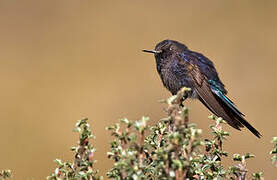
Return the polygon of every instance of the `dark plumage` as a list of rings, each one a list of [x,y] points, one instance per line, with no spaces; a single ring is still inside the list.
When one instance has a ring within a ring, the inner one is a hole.
[[[212,61],[203,55],[199,53],[189,50],[184,44],[171,40],[164,40],[156,45],[155,50],[142,50],[145,52],[154,53],[158,72],[165,87],[174,95],[184,86],[191,88],[191,92],[188,95],[189,98],[198,98],[211,112],[227,121],[228,124],[234,128],[239,130],[245,126],[257,137],[261,137],[261,134],[245,120],[244,115],[238,110],[233,102],[226,96],[227,92],[217,73]]]

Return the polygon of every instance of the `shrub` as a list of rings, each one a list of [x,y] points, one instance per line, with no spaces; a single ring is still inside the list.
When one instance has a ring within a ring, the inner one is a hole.
[[[174,180],[189,179],[201,180],[206,179],[220,179],[243,180],[245,179],[262,180],[262,172],[259,172],[250,174],[246,168],[246,160],[250,158],[254,158],[254,155],[247,153],[243,155],[235,154],[232,157],[234,165],[226,167],[222,164],[222,160],[228,156],[228,152],[223,147],[223,143],[230,134],[223,130],[222,126],[225,122],[221,117],[210,116],[209,118],[214,121],[214,125],[210,125],[212,136],[210,139],[201,137],[202,130],[197,128],[195,124],[189,122],[188,108],[180,106],[182,97],[189,89],[184,88],[175,96],[173,96],[163,102],[167,104],[166,112],[167,116],[159,121],[155,126],[148,126],[149,117],[143,117],[139,120],[134,122],[124,118],[118,123],[107,128],[111,133],[114,138],[110,145],[110,150],[107,154],[108,158],[113,161],[112,167],[107,173],[107,177],[111,179],[135,180],[152,179],[170,179]],[[79,140],[77,146],[70,149],[75,153],[73,162],[65,162],[56,158],[57,168],[46,178],[50,180],[73,180],[77,179],[86,180],[99,180],[103,179],[94,168],[95,161],[94,156],[95,149],[90,141],[94,137],[86,118],[77,122],[75,126],[74,131],[79,133]],[[277,166],[277,136],[271,140],[274,145],[273,149],[270,153],[272,156],[272,163]],[[0,172],[0,180],[10,178],[11,174],[10,170],[4,170]]]

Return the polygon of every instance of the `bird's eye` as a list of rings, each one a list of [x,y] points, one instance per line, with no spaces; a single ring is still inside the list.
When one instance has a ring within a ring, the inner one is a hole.
[[[175,49],[173,45],[170,45],[169,48],[170,51],[173,51]]]

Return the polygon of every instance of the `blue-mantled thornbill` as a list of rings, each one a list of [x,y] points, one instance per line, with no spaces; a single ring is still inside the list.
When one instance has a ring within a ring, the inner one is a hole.
[[[174,95],[182,88],[185,87],[192,89],[189,93],[187,93],[185,98],[193,98],[198,99],[214,114],[219,117],[221,117],[231,126],[236,129],[240,130],[240,128],[245,127],[249,129],[256,137],[261,137],[261,135],[251,124],[247,122],[244,116],[227,96],[227,91],[224,85],[219,78],[216,70],[212,61],[210,60],[202,54],[191,50],[185,45],[179,42],[172,40],[164,40],[156,45],[155,50],[143,50],[144,52],[153,53],[156,60],[156,67],[164,86]]]

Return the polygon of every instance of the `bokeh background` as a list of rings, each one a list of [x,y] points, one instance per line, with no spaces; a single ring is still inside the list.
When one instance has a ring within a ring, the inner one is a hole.
[[[233,1],[211,0],[207,1],[193,0],[171,1],[149,0],[132,1],[54,0],[41,1],[33,0],[0,0],[0,115],[0,169],[12,169],[15,179],[44,179],[55,167],[53,161],[56,157],[67,161],[73,158],[68,148],[76,143],[77,135],[71,131],[78,119],[88,117],[97,138],[93,143],[98,148],[95,157],[98,161],[96,166],[102,175],[112,166],[106,156],[111,138],[105,127],[116,122],[123,116],[135,120],[144,115],[150,116],[152,125],[165,115],[158,100],[171,96],[163,87],[156,71],[154,56],[140,52],[143,48],[151,49],[160,41],[168,38],[181,41],[194,50],[201,52],[214,61],[221,78],[229,91],[229,95],[246,115],[248,120],[263,134],[263,139],[258,139],[246,130],[240,132],[226,126],[226,130],[230,131],[232,135],[225,144],[225,148],[232,153],[252,152],[256,155],[255,159],[249,160],[248,167],[251,171],[264,171],[266,179],[277,179],[276,169],[271,165],[269,153],[271,149],[270,138],[277,135],[276,107],[277,73],[277,53],[276,49],[277,35],[277,1],[272,0],[264,1],[257,0]],[[191,120],[204,130],[204,136],[209,135],[208,125],[212,122],[206,118],[210,113],[203,105],[196,101],[187,101],[187,105],[190,109]]]

